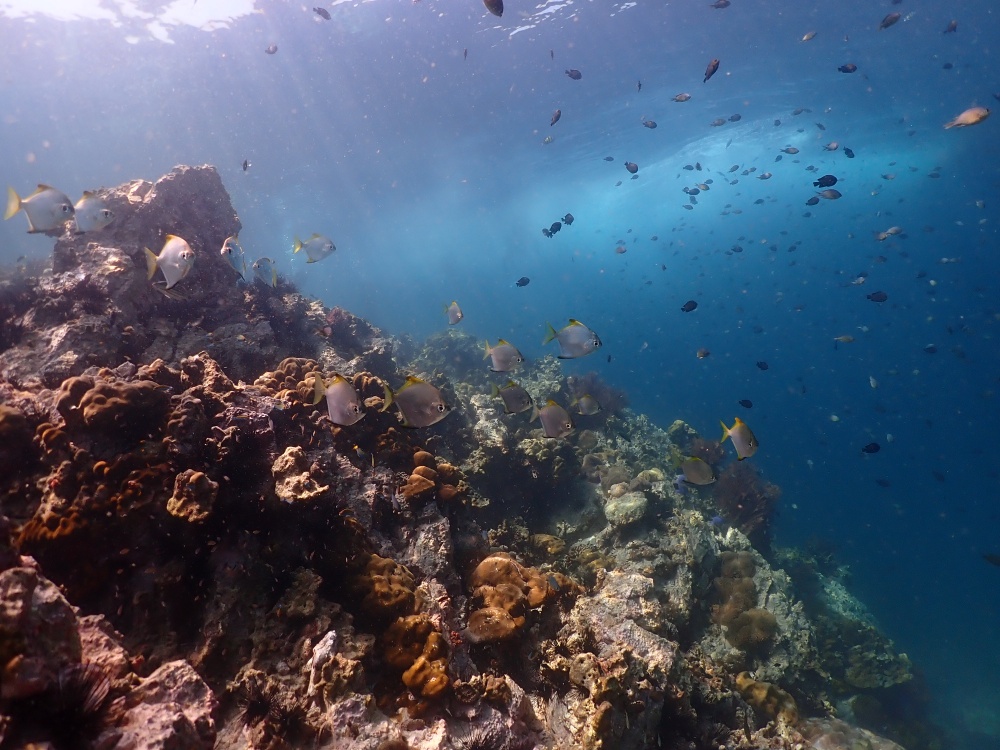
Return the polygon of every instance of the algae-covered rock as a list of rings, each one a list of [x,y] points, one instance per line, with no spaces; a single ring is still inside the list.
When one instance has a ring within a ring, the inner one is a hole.
[[[609,498],[604,507],[604,513],[611,525],[618,528],[630,525],[642,519],[648,510],[649,502],[644,493],[640,492],[627,492],[616,497]]]

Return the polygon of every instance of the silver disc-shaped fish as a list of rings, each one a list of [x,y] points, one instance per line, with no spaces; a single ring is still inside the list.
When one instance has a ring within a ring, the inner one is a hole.
[[[170,289],[188,274],[193,266],[195,257],[193,250],[183,238],[168,234],[165,238],[165,242],[158,256],[154,254],[149,248],[145,248],[147,263],[147,279],[151,281],[158,267],[161,271],[166,282],[165,289]]]
[[[506,385],[502,387],[492,386],[491,393],[493,397],[500,397],[504,404],[506,414],[521,413],[533,407],[533,402],[530,396],[525,389],[510,379]]]
[[[424,427],[432,425],[443,419],[449,412],[440,391],[434,386],[419,378],[410,376],[398,391],[392,391],[388,385],[384,385],[385,401],[382,411],[386,411],[391,404],[395,403],[403,419],[403,425],[409,427]]]
[[[56,189],[40,183],[36,190],[30,195],[22,199],[13,188],[8,187],[8,199],[4,219],[10,219],[20,211],[24,211],[29,223],[28,233],[45,232],[57,229],[74,215],[74,207],[68,196]]]
[[[77,232],[89,232],[98,231],[110,224],[114,217],[113,213],[107,206],[104,200],[98,195],[89,191],[85,191],[82,197],[74,207],[74,215]]]
[[[327,403],[328,413],[331,420],[335,425],[348,426],[353,425],[365,416],[358,393],[352,384],[344,377],[336,372],[333,377],[325,385],[323,392]],[[318,385],[322,386],[322,379],[317,376]]]
[[[309,239],[304,242],[295,237],[293,248],[294,253],[304,251],[308,258],[307,263],[314,263],[324,259],[335,251],[336,247],[332,241],[327,237],[314,233]]]
[[[509,372],[523,362],[523,357],[516,347],[503,339],[499,339],[497,344],[492,348],[486,340],[484,359],[491,358],[491,365],[490,369],[495,372]]]
[[[759,445],[754,435],[750,429],[739,417],[734,417],[735,421],[733,427],[727,427],[724,422],[721,422],[723,433],[720,440],[720,444],[728,438],[732,439],[739,460],[741,461],[752,456],[757,452]]]
[[[454,325],[460,322],[464,318],[464,314],[461,309],[457,301],[453,301],[450,305],[446,307],[445,311],[448,317],[449,325]]]
[[[548,334],[543,341],[543,345],[555,340],[559,342],[560,352],[557,358],[564,359],[578,358],[590,354],[602,345],[600,337],[585,325],[574,319],[570,319],[569,324],[558,331],[548,324]]]
[[[557,403],[549,399],[544,407],[539,410],[536,406],[533,412],[531,422],[538,418],[541,422],[543,431],[546,437],[555,438],[563,438],[573,432],[574,426],[569,413]]]

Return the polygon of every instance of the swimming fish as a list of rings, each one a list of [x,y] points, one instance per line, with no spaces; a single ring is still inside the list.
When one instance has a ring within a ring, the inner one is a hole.
[[[582,74],[579,70],[575,69],[569,69],[564,71],[566,75],[573,80],[579,80],[582,78]]]
[[[239,275],[245,282],[247,269],[245,255],[242,246],[239,244],[237,236],[226,237],[220,250],[220,254]]]
[[[815,38],[817,32],[811,31],[803,35],[800,41],[807,42]]]
[[[842,193],[835,189],[831,188],[818,192],[818,195],[823,198],[829,200],[834,200],[838,199],[842,197]]]
[[[879,452],[881,448],[877,442],[872,442],[862,447],[862,452],[869,454],[873,454]]]
[[[833,339],[836,343],[851,343],[855,341],[855,339],[852,335],[846,334],[838,336]]]
[[[255,277],[264,284],[276,288],[278,275],[273,261],[270,258],[264,257],[255,261],[252,265]]]
[[[698,307],[698,303],[693,300],[689,300],[680,308],[684,313],[690,312],[694,310]]]
[[[158,267],[161,271],[166,283],[162,288],[154,284],[160,290],[169,290],[189,273],[193,265],[195,257],[193,250],[185,240],[177,236],[169,234],[165,238],[165,242],[158,256],[148,248],[144,248],[147,262],[147,281],[152,279]]]
[[[838,71],[847,74],[853,73],[857,71],[857,65],[852,63],[848,63],[838,67]]]
[[[102,229],[113,221],[114,215],[100,196],[90,191],[85,191],[82,197],[74,207],[74,215],[77,231],[79,233],[98,231]]]
[[[561,116],[561,109],[556,109],[553,113],[550,122],[550,126],[552,126],[560,120]]]
[[[745,408],[753,408],[753,402],[749,399],[742,399],[737,402]]]
[[[502,17],[504,9],[503,0],[484,0],[484,4],[487,10],[492,14],[498,17]]]
[[[671,98],[674,102],[678,102],[680,103],[688,101],[691,99],[691,95],[688,93],[680,93]]]
[[[827,174],[822,176],[812,184],[816,187],[821,187],[825,188],[834,186],[838,182],[838,178],[833,175]]]
[[[510,414],[521,413],[533,407],[533,401],[527,391],[511,379],[505,386],[499,387],[494,385],[490,388],[492,397],[500,397],[504,403],[505,413]]]
[[[878,303],[882,303],[888,300],[888,294],[883,291],[877,291],[867,295],[867,299],[874,302]]]
[[[794,155],[799,153],[799,149],[794,147],[787,147],[781,150],[784,154]]]
[[[456,300],[446,307],[445,311],[448,317],[449,325],[454,325],[460,322],[464,317],[464,315]]]
[[[540,409],[535,405],[530,421],[540,419],[545,436],[552,438],[562,438],[572,433],[574,428],[572,420],[568,412],[561,406],[550,398],[544,407]]]
[[[628,172],[632,174],[636,174],[638,170],[638,166],[635,162],[626,161],[624,165]]]
[[[525,276],[521,276],[514,284],[518,287],[523,287],[527,286],[530,282],[530,278]]]
[[[757,360],[756,365],[760,370],[765,371],[769,369],[769,364],[765,361],[758,361]]]
[[[900,20],[901,16],[900,12],[892,12],[885,16],[880,23],[878,29],[883,30],[889,28]]]
[[[654,129],[657,127],[657,123],[652,120],[643,120],[643,126],[650,129]]]
[[[951,20],[945,29],[942,33],[944,34],[957,32],[958,23],[957,20]]]
[[[278,46],[272,43],[264,50],[266,54],[271,55],[275,54],[278,50]]]
[[[854,151],[850,148],[846,147],[844,147],[843,151],[845,155],[849,158],[854,159],[855,155]]]
[[[247,172],[252,165],[249,161],[245,159],[242,163],[242,171]]]
[[[737,122],[741,120],[742,118],[741,114],[737,113],[732,115],[727,119],[731,122]]]
[[[888,237],[900,234],[903,231],[901,227],[897,226],[893,226],[888,229],[882,232],[878,232],[874,235],[878,241],[885,241]]]
[[[385,403],[380,411],[384,412],[395,402],[403,421],[403,426],[416,428],[431,426],[446,417],[449,411],[439,390],[428,382],[410,375],[401,388],[394,392],[388,385],[384,385]]]
[[[327,257],[335,251],[336,247],[332,241],[327,237],[314,233],[310,238],[303,243],[297,237],[294,239],[293,252],[297,253],[304,250],[308,258],[307,263],[315,263]]]
[[[485,344],[485,350],[484,359],[491,358],[491,365],[490,369],[494,372],[509,372],[523,362],[523,357],[516,347],[503,339],[499,339],[496,346],[491,347],[487,340]]]
[[[696,352],[696,357],[699,359],[704,359],[710,356],[711,352],[706,348],[699,348]]]
[[[58,228],[74,215],[74,207],[68,196],[56,189],[40,183],[36,190],[30,195],[22,199],[13,188],[8,187],[8,199],[4,220],[10,219],[21,210],[25,212],[29,225],[28,233],[47,232]]]
[[[750,429],[739,417],[734,417],[735,422],[732,428],[727,427],[724,422],[721,422],[723,433],[720,439],[720,444],[724,442],[726,438],[731,438],[740,461],[752,456],[757,452],[758,446],[757,440]]]
[[[325,9],[321,7],[314,7],[313,9],[315,13],[325,20],[330,21],[331,17],[330,13]]]
[[[704,78],[702,83],[706,82],[718,71],[720,63],[720,59],[713,59],[707,66]]]
[[[602,409],[597,399],[589,394],[585,394],[574,398],[571,403],[571,408],[574,408],[577,414],[584,416],[591,416],[596,414]]]
[[[559,359],[568,359],[581,357],[592,353],[602,345],[600,338],[584,324],[574,319],[570,319],[568,325],[557,331],[548,323],[548,333],[542,343],[544,345],[554,340],[558,341],[560,350]]]
[[[714,0],[716,1],[708,5],[711,7],[717,9],[725,9],[731,5],[731,0]]]
[[[681,462],[680,467],[683,474],[684,481],[692,485],[703,486],[711,484],[716,481],[711,465],[700,458],[696,457],[690,457]]]
[[[339,373],[334,373],[333,377],[325,383],[317,373],[314,381],[316,397],[314,403],[318,403],[325,395],[330,420],[335,424],[342,426],[349,426],[356,423],[365,416],[361,403],[359,395],[351,382]]]
[[[563,218],[562,221],[566,226],[571,226],[575,220],[575,217],[571,213],[567,213]]]
[[[944,125],[945,130],[956,127],[965,127],[977,124],[985,120],[990,114],[990,109],[983,107],[972,107],[963,112],[955,118]]]

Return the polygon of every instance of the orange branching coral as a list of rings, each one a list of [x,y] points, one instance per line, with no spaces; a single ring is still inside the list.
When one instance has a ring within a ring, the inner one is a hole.
[[[778,486],[764,481],[756,468],[747,462],[732,463],[722,471],[713,487],[713,495],[722,515],[728,522],[742,531],[758,549],[768,549],[770,545],[771,522],[776,511],[780,490]]]

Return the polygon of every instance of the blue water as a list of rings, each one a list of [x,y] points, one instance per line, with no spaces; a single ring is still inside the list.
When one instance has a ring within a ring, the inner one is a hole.
[[[305,3],[181,0],[168,5],[139,3],[146,15],[124,14],[115,1],[92,13],[85,2],[1,0],[0,173],[23,194],[44,181],[77,198],[83,189],[160,176],[177,163],[217,165],[243,222],[242,242],[251,259],[267,254],[302,290],[418,340],[446,326],[443,305],[457,298],[465,311],[464,329],[483,339],[507,338],[529,357],[543,356],[544,324],[578,317],[601,335],[605,349],[569,370],[597,369],[661,426],[681,417],[709,437],[737,413],[751,425],[763,447],[753,460],[784,490],[776,542],[796,545],[815,535],[831,540],[853,572],[853,588],[928,677],[940,723],[959,734],[976,731],[1000,742],[1000,691],[992,677],[1000,667],[1000,571],[980,557],[1000,550],[996,422],[998,377],[998,119],[947,132],[941,125],[970,106],[994,104],[1000,19],[989,0],[883,3],[772,2],[739,0],[719,11],[702,2],[508,2],[503,20],[490,16],[478,0],[341,3],[324,22]],[[26,233],[19,217],[0,226],[0,262],[47,257],[53,241]],[[339,251],[317,265],[291,255],[292,240],[315,232],[333,237]],[[815,178],[835,173],[843,198],[806,207]],[[577,220],[549,240],[540,231],[568,212]],[[682,188],[713,179],[689,212]],[[702,84],[704,68],[713,56],[723,61],[714,79]],[[906,18],[880,32],[878,20],[894,9]],[[821,147],[832,140],[854,149],[856,159]],[[904,232],[879,243],[872,234],[893,226]],[[736,113],[743,119],[714,129],[709,122]],[[889,294],[883,305],[865,299],[877,289]],[[868,456],[860,448],[874,440],[883,450]],[[836,71],[848,61],[859,65],[852,76]],[[951,17],[959,21],[958,33],[942,34]],[[689,298],[700,304],[692,314],[679,311]],[[579,82],[564,76],[566,67],[583,71]],[[623,161],[640,165],[632,181]],[[801,151],[774,161],[787,145]]]

